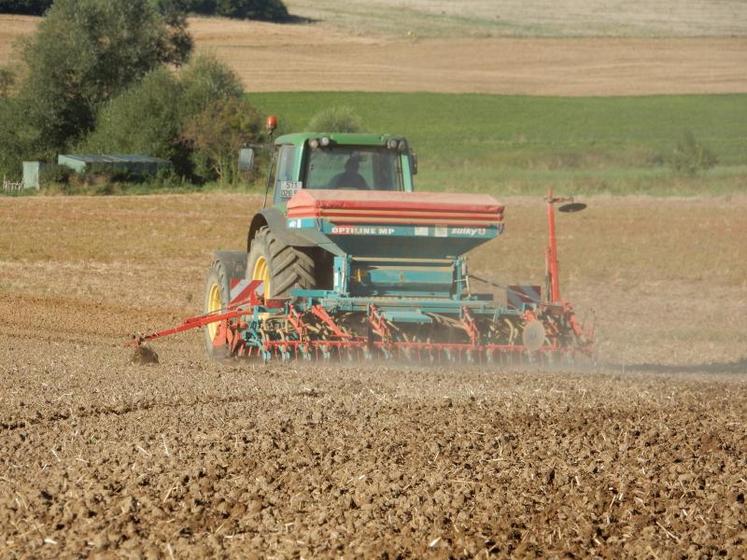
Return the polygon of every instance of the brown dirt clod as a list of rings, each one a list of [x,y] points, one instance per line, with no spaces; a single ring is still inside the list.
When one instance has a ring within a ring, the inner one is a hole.
[[[142,345],[138,345],[135,349],[131,358],[131,363],[140,365],[157,364],[159,363],[159,357],[155,350],[148,346]]]

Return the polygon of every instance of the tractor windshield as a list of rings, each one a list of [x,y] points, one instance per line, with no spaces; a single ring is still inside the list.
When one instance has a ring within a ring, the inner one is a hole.
[[[304,188],[311,189],[341,189],[402,191],[403,187],[401,160],[400,153],[382,147],[364,146],[334,146],[330,148],[311,150],[306,162]]]

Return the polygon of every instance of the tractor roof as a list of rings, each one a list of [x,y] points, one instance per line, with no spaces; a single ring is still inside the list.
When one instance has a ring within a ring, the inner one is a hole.
[[[373,146],[384,145],[388,139],[395,137],[395,136],[388,134],[358,133],[336,133],[314,132],[305,132],[282,135],[274,140],[275,145],[284,144],[300,145],[313,138],[329,137],[334,143],[342,145],[368,145]]]

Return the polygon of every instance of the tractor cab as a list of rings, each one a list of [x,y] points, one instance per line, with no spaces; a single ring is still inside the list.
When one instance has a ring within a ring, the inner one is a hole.
[[[267,187],[273,191],[273,206],[284,208],[289,200],[301,189],[318,190],[344,190],[412,192],[415,169],[415,157],[404,138],[388,135],[337,133],[298,133],[280,136],[274,142],[273,161]]]
[[[467,291],[465,252],[502,234],[503,206],[489,195],[413,192],[413,177],[416,172],[416,159],[407,140],[399,136],[383,134],[303,132],[278,136],[273,143],[273,155],[263,209],[252,218],[247,239],[247,279],[262,281],[265,297],[288,298],[304,293],[333,298],[358,297],[434,297],[458,302]]]

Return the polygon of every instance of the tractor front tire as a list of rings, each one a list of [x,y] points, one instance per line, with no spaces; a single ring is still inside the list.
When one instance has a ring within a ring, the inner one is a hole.
[[[207,273],[203,310],[205,314],[216,313],[226,310],[230,302],[230,278],[241,278],[246,265],[247,254],[242,251],[218,252]],[[213,342],[220,323],[210,323],[203,328],[206,354],[209,358],[217,360],[228,358],[231,354],[226,346],[215,346]]]
[[[291,290],[296,288],[311,289],[315,286],[314,260],[310,255],[297,248],[286,244],[273,234],[269,227],[263,225],[252,240],[247,262],[246,277],[251,280],[263,280],[264,298],[269,299],[282,299],[291,297]]]

